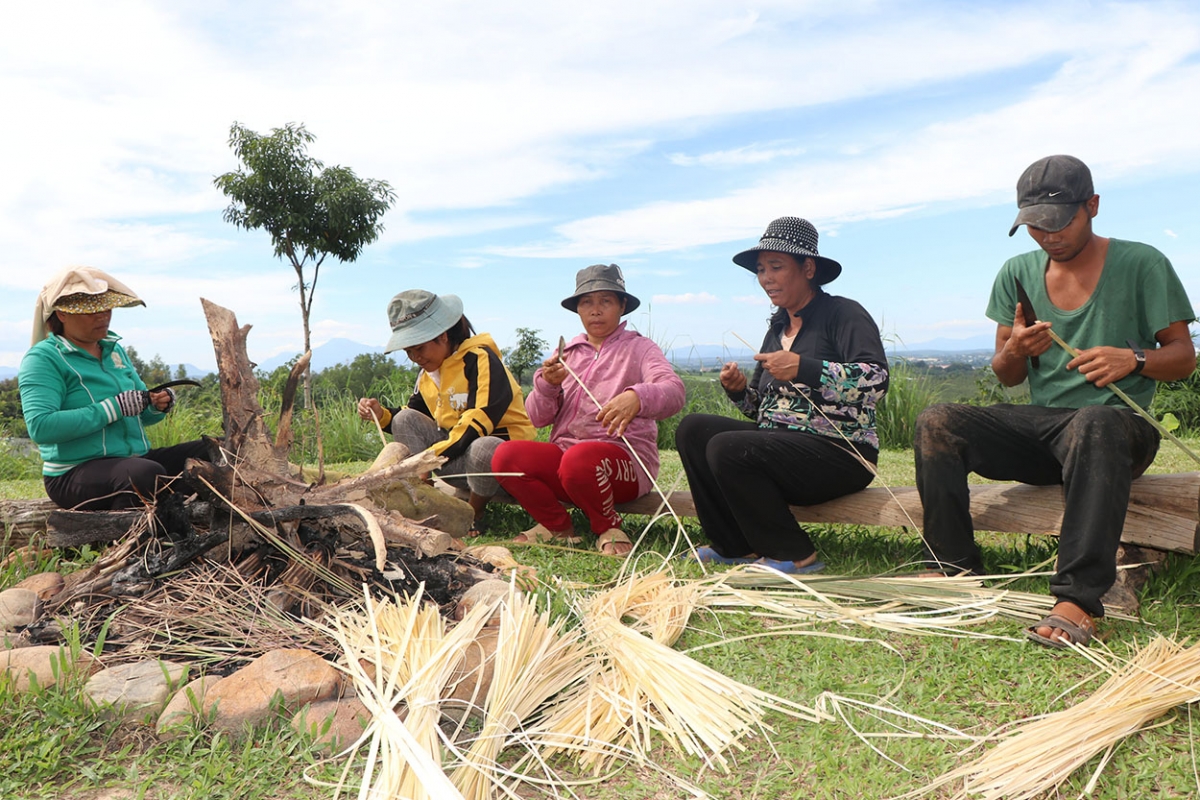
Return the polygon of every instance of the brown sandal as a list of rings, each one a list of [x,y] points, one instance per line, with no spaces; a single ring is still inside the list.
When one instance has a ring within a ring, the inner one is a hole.
[[[632,551],[633,544],[629,537],[619,528],[612,528],[599,535],[597,539],[597,548],[602,554],[614,556],[623,556]],[[628,549],[620,549],[621,544],[629,545]]]
[[[1095,636],[1095,625],[1091,616],[1071,603],[1070,605],[1078,609],[1083,618],[1077,622],[1053,611],[1037,623],[1025,631],[1027,638],[1039,644],[1058,649],[1066,649],[1074,645],[1086,646]],[[1062,634],[1058,637],[1043,636],[1037,633],[1037,629],[1043,627],[1060,630]]]
[[[530,544],[534,543],[547,544],[576,545],[582,543],[582,537],[574,535],[572,530],[559,533],[550,530],[539,523],[532,528],[514,537],[512,541],[517,544]]]

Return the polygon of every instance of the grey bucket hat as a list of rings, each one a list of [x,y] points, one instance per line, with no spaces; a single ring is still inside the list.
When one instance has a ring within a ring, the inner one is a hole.
[[[639,299],[626,291],[624,278],[618,264],[605,265],[599,264],[584,268],[577,273],[575,293],[562,301],[561,305],[569,311],[576,312],[580,297],[588,293],[598,291],[612,291],[625,298],[626,303],[623,315],[628,314],[640,306]]]
[[[1049,232],[1055,232],[1067,227],[1075,216],[1080,205],[1095,195],[1090,169],[1080,160],[1070,155],[1053,155],[1039,160],[1028,167],[1017,182],[1017,199],[1019,212],[1010,230],[1010,238],[1021,225],[1028,225]]]
[[[806,258],[813,258],[816,264],[815,282],[822,285],[831,282],[840,275],[842,268],[838,262],[819,255],[817,247],[818,243],[818,234],[814,226],[807,220],[796,217],[781,217],[770,223],[761,238],[758,245],[741,252],[733,257],[733,262],[752,272],[757,272],[758,253],[763,251],[780,252],[794,256],[802,261]]]
[[[388,319],[393,332],[385,348],[385,354],[431,341],[455,325],[463,315],[463,302],[455,295],[438,295],[425,290],[413,289],[401,292],[393,297],[388,306]]]

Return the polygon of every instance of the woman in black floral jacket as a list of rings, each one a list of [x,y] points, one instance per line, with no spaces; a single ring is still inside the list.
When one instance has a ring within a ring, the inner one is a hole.
[[[790,512],[789,505],[812,505],[860,490],[871,482],[879,453],[874,411],[888,388],[888,367],[877,325],[861,305],[852,300],[827,294],[822,287],[841,273],[840,264],[817,253],[817,230],[806,220],[786,216],[772,222],[756,246],[736,255],[733,262],[753,272],[776,309],[749,380],[733,361],[724,365],[719,378],[728,396],[753,422],[715,415],[691,414],[680,423],[675,439],[701,524],[712,544],[696,549],[696,558],[711,563],[760,563],[788,573],[812,573],[824,568],[809,537]]]

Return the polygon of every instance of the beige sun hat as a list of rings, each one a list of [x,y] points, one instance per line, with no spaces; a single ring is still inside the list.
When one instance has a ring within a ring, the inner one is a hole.
[[[48,331],[46,322],[55,311],[72,314],[97,313],[114,308],[145,304],[132,289],[106,272],[96,268],[84,266],[71,266],[57,273],[42,289],[36,301],[31,340],[31,344],[36,344],[45,338]]]

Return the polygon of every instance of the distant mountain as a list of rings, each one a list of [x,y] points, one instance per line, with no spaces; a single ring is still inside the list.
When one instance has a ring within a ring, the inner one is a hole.
[[[686,369],[699,369],[705,367],[716,368],[728,361],[735,360],[741,362],[751,361],[754,352],[745,347],[730,348],[722,345],[692,345],[687,347],[674,348],[665,352],[668,359],[673,365]]]
[[[994,334],[985,334],[978,336],[960,339],[952,339],[942,337],[926,341],[913,343],[899,342],[885,343],[886,350],[900,354],[929,353],[950,353],[984,351],[993,352],[995,341]]]
[[[369,353],[383,353],[383,346],[372,346],[342,338],[336,338],[314,348],[311,364],[311,369],[315,374],[329,367],[351,362],[359,355]],[[257,364],[258,369],[269,373],[284,365],[298,354],[294,353],[278,355]],[[393,354],[393,360],[399,362]]]
[[[194,379],[202,378],[208,374],[216,372],[215,368],[213,369],[203,369],[189,363],[182,364],[186,377]],[[172,365],[172,376],[180,364]]]
[[[190,364],[182,364],[187,378],[198,379],[203,377],[211,372],[215,372],[215,370],[205,370]],[[18,372],[18,368],[0,366],[0,380],[5,380],[17,377]],[[180,364],[168,364],[168,366],[173,377]]]

